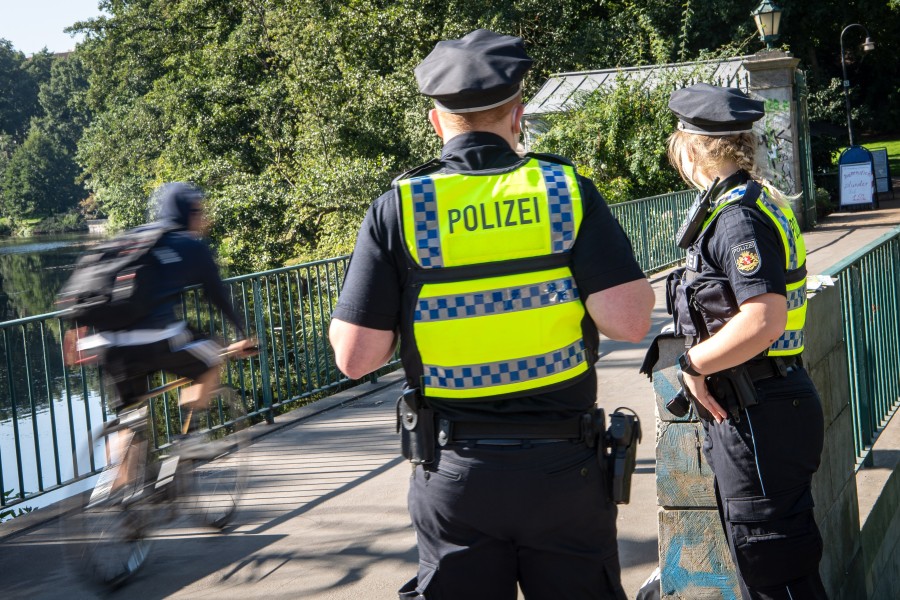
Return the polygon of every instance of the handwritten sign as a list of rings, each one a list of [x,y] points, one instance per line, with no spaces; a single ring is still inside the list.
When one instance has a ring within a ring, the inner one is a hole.
[[[867,204],[873,204],[874,181],[872,165],[869,161],[864,163],[840,164],[840,206]]]
[[[876,187],[878,193],[890,192],[891,184],[887,150],[886,148],[871,149],[873,158],[875,175]]]

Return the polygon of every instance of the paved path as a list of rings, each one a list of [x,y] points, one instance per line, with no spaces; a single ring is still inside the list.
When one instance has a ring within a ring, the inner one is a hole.
[[[416,561],[415,540],[406,511],[406,490],[410,467],[398,457],[398,445],[393,430],[393,408],[399,384],[389,384],[396,375],[383,379],[380,388],[367,384],[360,389],[369,394],[358,398],[359,391],[346,392],[281,418],[282,427],[259,438],[248,451],[252,467],[250,487],[234,527],[223,533],[177,529],[161,532],[146,569],[112,598],[282,598],[320,600],[375,600],[396,598],[396,589],[414,573]],[[631,345],[603,340],[598,368],[600,404],[609,411],[622,404],[635,408],[643,421],[645,436],[638,453],[638,468],[633,482],[632,503],[621,507],[618,520],[620,556],[626,590],[631,598],[657,563],[657,536],[653,397],[648,380],[636,372],[647,344]],[[90,598],[98,596],[63,566],[59,523],[51,521],[11,536],[8,524],[0,525],[0,596],[7,598]],[[882,210],[835,215],[825,220],[816,231],[807,234],[810,274],[818,273],[900,224],[900,200],[882,203]],[[652,278],[657,295],[654,332],[667,322],[662,295],[663,273]]]

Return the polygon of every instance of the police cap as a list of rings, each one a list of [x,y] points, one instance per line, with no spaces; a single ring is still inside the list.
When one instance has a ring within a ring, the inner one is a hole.
[[[522,80],[534,61],[525,52],[522,38],[502,35],[483,29],[478,29],[457,40],[447,40],[438,42],[433,50],[414,70],[420,92],[433,99],[437,108],[448,113],[465,113],[486,110],[499,106],[511,100],[520,92]]]
[[[750,131],[753,123],[764,116],[764,102],[753,99],[739,89],[714,86],[704,83],[700,83],[677,90],[671,94],[668,106],[679,119],[678,128],[688,133],[712,136],[723,136],[739,134]]]

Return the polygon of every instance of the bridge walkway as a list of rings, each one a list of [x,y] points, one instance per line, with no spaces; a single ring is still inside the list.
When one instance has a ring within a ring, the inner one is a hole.
[[[394,401],[399,390],[399,372],[336,395],[281,417],[275,426],[257,426],[259,435],[248,451],[252,467],[249,488],[233,527],[223,533],[175,528],[159,533],[148,566],[129,584],[110,598],[256,598],[320,600],[396,599],[396,589],[414,573],[416,561],[415,539],[406,510],[407,481],[410,468],[398,455],[398,443],[394,433]],[[641,583],[657,565],[657,536],[653,394],[647,379],[636,372],[646,346],[603,341],[598,365],[600,405],[609,410],[624,404],[636,409],[645,425],[645,436],[639,450],[631,504],[621,507],[619,515],[619,546],[625,589],[633,599]],[[0,570],[4,575],[0,590],[4,598],[91,598],[100,596],[64,567],[59,520],[44,518],[53,511],[46,509],[0,526]],[[806,234],[810,273],[814,275],[900,224],[900,200],[883,202],[880,211],[836,214],[825,219],[815,231]],[[657,294],[654,332],[667,322],[662,295],[664,272],[651,278]]]

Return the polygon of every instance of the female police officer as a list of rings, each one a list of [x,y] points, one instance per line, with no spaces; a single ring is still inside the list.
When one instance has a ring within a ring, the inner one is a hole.
[[[703,191],[707,202],[692,212],[679,244],[688,249],[686,268],[670,276],[668,291],[677,333],[686,336],[688,350],[679,359],[685,389],[695,399],[706,434],[703,451],[714,472],[719,511],[745,599],[778,599],[825,598],[825,592],[817,570],[823,545],[812,513],[811,478],[818,467],[823,443],[823,416],[817,393],[801,362],[806,304],[805,246],[786,197],[755,174],[754,156],[757,143],[750,127],[764,115],[762,103],[735,89],[698,84],[673,92],[668,105],[680,121],[669,141],[669,159],[686,181]]]

